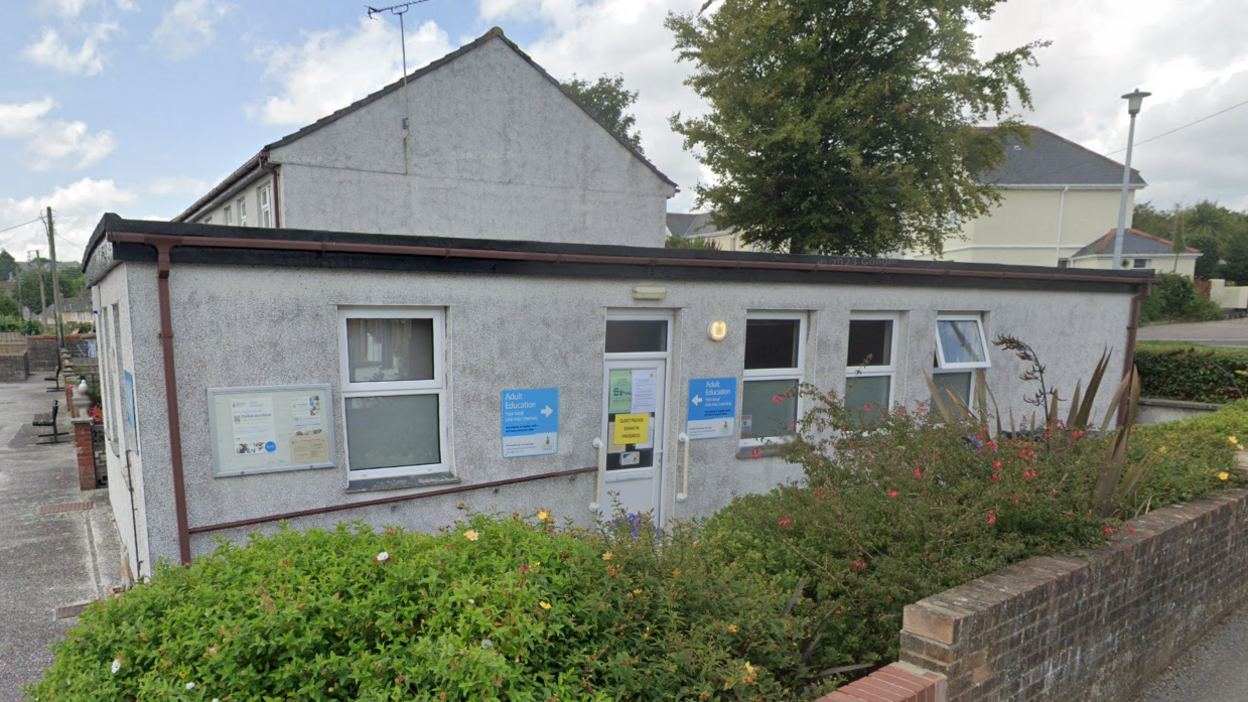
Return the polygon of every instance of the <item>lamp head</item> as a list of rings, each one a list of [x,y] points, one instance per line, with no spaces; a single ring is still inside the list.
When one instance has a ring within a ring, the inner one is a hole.
[[[1142,92],[1138,88],[1131,93],[1123,95],[1122,98],[1128,100],[1128,113],[1133,116],[1140,112],[1143,99],[1152,95],[1148,92]]]

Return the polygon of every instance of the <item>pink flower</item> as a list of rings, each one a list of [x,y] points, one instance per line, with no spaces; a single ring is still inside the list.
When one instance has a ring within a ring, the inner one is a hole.
[[[1000,478],[999,474],[995,473],[991,476],[992,481],[993,480],[1000,480]]]
[[[914,475],[916,479],[921,479],[922,475],[921,470],[916,468]]]
[[[871,410],[869,403],[868,405],[864,405],[864,412],[865,412],[869,413]]]
[[[1107,523],[1104,528],[1104,533],[1108,535],[1114,534],[1115,530]]]
[[[773,403],[777,404],[781,402],[782,402],[783,399],[781,395],[775,395],[773,398]]]
[[[993,510],[988,511],[987,523],[991,525],[995,523],[996,519],[995,518],[995,514]]]
[[[854,568],[858,570],[862,570],[866,568],[865,562],[858,561],[854,561],[853,564]]]
[[[779,521],[779,526],[784,527],[789,527],[791,524],[791,520],[790,520],[786,518]]]
[[[1001,469],[1002,465],[1003,464],[999,461],[994,461],[992,465],[993,465],[993,468],[997,470]]]
[[[1133,527],[1129,525],[1127,528],[1127,533],[1130,535],[1134,535],[1135,531]]]
[[[762,454],[761,448],[757,447],[752,449],[751,454],[752,458],[761,458]]]
[[[899,493],[895,490],[891,489],[887,492],[891,498],[896,498]]]

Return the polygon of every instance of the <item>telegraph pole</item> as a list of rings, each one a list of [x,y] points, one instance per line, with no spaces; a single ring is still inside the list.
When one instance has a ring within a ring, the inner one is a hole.
[[[47,216],[46,225],[51,258],[52,285],[55,309],[55,321],[58,350],[65,348],[65,340],[63,326],[63,311],[62,298],[59,286],[55,245],[55,235],[52,209],[49,205],[46,211]]]

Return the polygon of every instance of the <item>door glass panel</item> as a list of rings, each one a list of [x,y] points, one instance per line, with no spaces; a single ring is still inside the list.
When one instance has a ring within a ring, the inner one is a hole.
[[[607,405],[607,470],[646,468],[655,466],[655,438],[657,430],[658,404],[661,400],[663,378],[656,367],[613,368],[608,370]]]
[[[664,320],[607,320],[605,349],[606,353],[624,353],[667,352],[668,321]]]

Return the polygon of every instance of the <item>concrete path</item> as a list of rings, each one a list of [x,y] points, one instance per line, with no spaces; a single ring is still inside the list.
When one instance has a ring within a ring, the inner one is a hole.
[[[1248,701],[1248,667],[1244,663],[1244,652],[1248,646],[1248,606],[1228,618],[1211,630],[1201,644],[1187,653],[1181,660],[1159,675],[1145,692],[1131,700],[1131,702],[1224,702]]]
[[[49,384],[38,379],[24,383],[0,384],[0,702],[19,700],[22,685],[37,682],[53,657],[48,647],[78,620],[74,617],[56,619],[56,609],[89,602],[104,596],[120,581],[120,545],[106,490],[79,491],[72,430],[60,445],[35,445],[36,434],[48,431],[30,426],[34,413],[50,411],[54,398],[64,403],[64,395],[45,392]],[[57,419],[64,431],[72,429],[64,412]],[[67,511],[40,515],[40,508],[58,507]]]
[[[1143,340],[1168,341],[1180,341],[1212,346],[1248,347],[1248,318],[1231,320],[1210,322],[1164,324],[1151,325],[1140,329],[1138,339]]]

